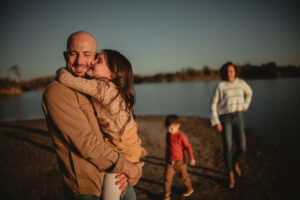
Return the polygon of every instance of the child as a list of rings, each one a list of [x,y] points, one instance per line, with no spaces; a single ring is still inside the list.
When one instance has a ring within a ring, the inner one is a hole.
[[[141,141],[137,133],[138,128],[135,120],[134,108],[135,100],[135,96],[133,88],[133,74],[131,64],[123,55],[116,51],[105,49],[97,57],[96,61],[87,72],[86,74],[95,79],[87,79],[73,76],[70,72],[63,68],[58,71],[56,79],[63,84],[73,89],[81,92],[92,97],[93,106],[101,129],[104,135],[104,140],[110,147],[119,152],[123,153],[126,159],[133,163],[139,162],[140,158],[146,154],[146,152],[141,146]],[[105,176],[103,186],[103,194],[102,198],[105,200],[110,199],[108,200],[120,199],[120,191],[119,186],[115,185],[116,179],[116,174],[112,174],[106,173]]]
[[[196,162],[193,155],[192,148],[187,138],[184,133],[180,131],[180,124],[179,119],[177,115],[168,115],[165,121],[165,125],[168,131],[166,139],[166,145],[167,143],[166,152],[166,160],[167,162],[165,172],[165,193],[164,200],[170,200],[171,188],[172,181],[175,171],[181,173],[182,178],[186,187],[187,187],[186,192],[182,194],[185,197],[190,196],[194,192],[187,170],[187,166],[184,160],[184,153],[186,149],[189,155],[190,161],[189,165],[194,166]]]

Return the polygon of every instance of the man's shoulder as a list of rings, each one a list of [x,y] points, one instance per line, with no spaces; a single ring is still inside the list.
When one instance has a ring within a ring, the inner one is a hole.
[[[44,92],[44,96],[47,98],[58,98],[64,96],[70,96],[75,95],[75,91],[67,87],[55,80],[48,85]]]

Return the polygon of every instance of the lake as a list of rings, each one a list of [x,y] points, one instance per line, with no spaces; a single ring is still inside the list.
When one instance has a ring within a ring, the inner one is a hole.
[[[252,80],[247,80],[253,91],[253,95],[252,102],[248,110],[245,114],[245,121],[246,127],[251,128],[252,132],[261,138],[265,142],[271,144],[276,144],[285,151],[292,152],[300,152],[299,148],[296,148],[300,139],[300,88],[300,78],[288,78],[284,79]],[[210,104],[214,90],[218,81],[199,81],[195,82],[167,83],[152,83],[135,85],[137,101],[135,111],[137,115],[158,115],[175,114],[187,116],[197,116],[206,118],[210,118]],[[42,91],[31,91],[29,92],[24,92],[22,96],[18,97],[5,97],[0,98],[0,120],[5,121],[35,119],[44,118],[43,112],[41,106]]]

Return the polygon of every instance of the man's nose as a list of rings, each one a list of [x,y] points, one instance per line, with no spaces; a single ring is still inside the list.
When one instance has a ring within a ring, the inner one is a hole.
[[[83,55],[79,54],[78,55],[76,59],[76,64],[78,65],[85,64],[84,62],[84,58]]]

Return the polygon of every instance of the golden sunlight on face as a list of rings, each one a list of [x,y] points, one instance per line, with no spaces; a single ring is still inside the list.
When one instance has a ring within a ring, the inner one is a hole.
[[[234,81],[236,77],[236,72],[234,66],[230,65],[227,69],[227,74],[229,83],[230,82],[234,82]]]
[[[92,36],[86,33],[78,33],[73,36],[66,58],[67,58],[67,65],[70,71],[74,74],[78,76],[84,76],[86,72],[89,68],[91,64],[94,60],[97,46],[96,42]]]
[[[111,71],[107,63],[106,57],[105,53],[101,52],[98,56],[96,60],[96,63],[90,67],[91,68],[87,71],[87,75],[94,78],[106,78],[110,80],[113,80],[115,76],[114,75]]]
[[[168,128],[168,132],[171,134],[177,133],[179,131],[180,125],[179,123],[175,123],[171,124]]]

